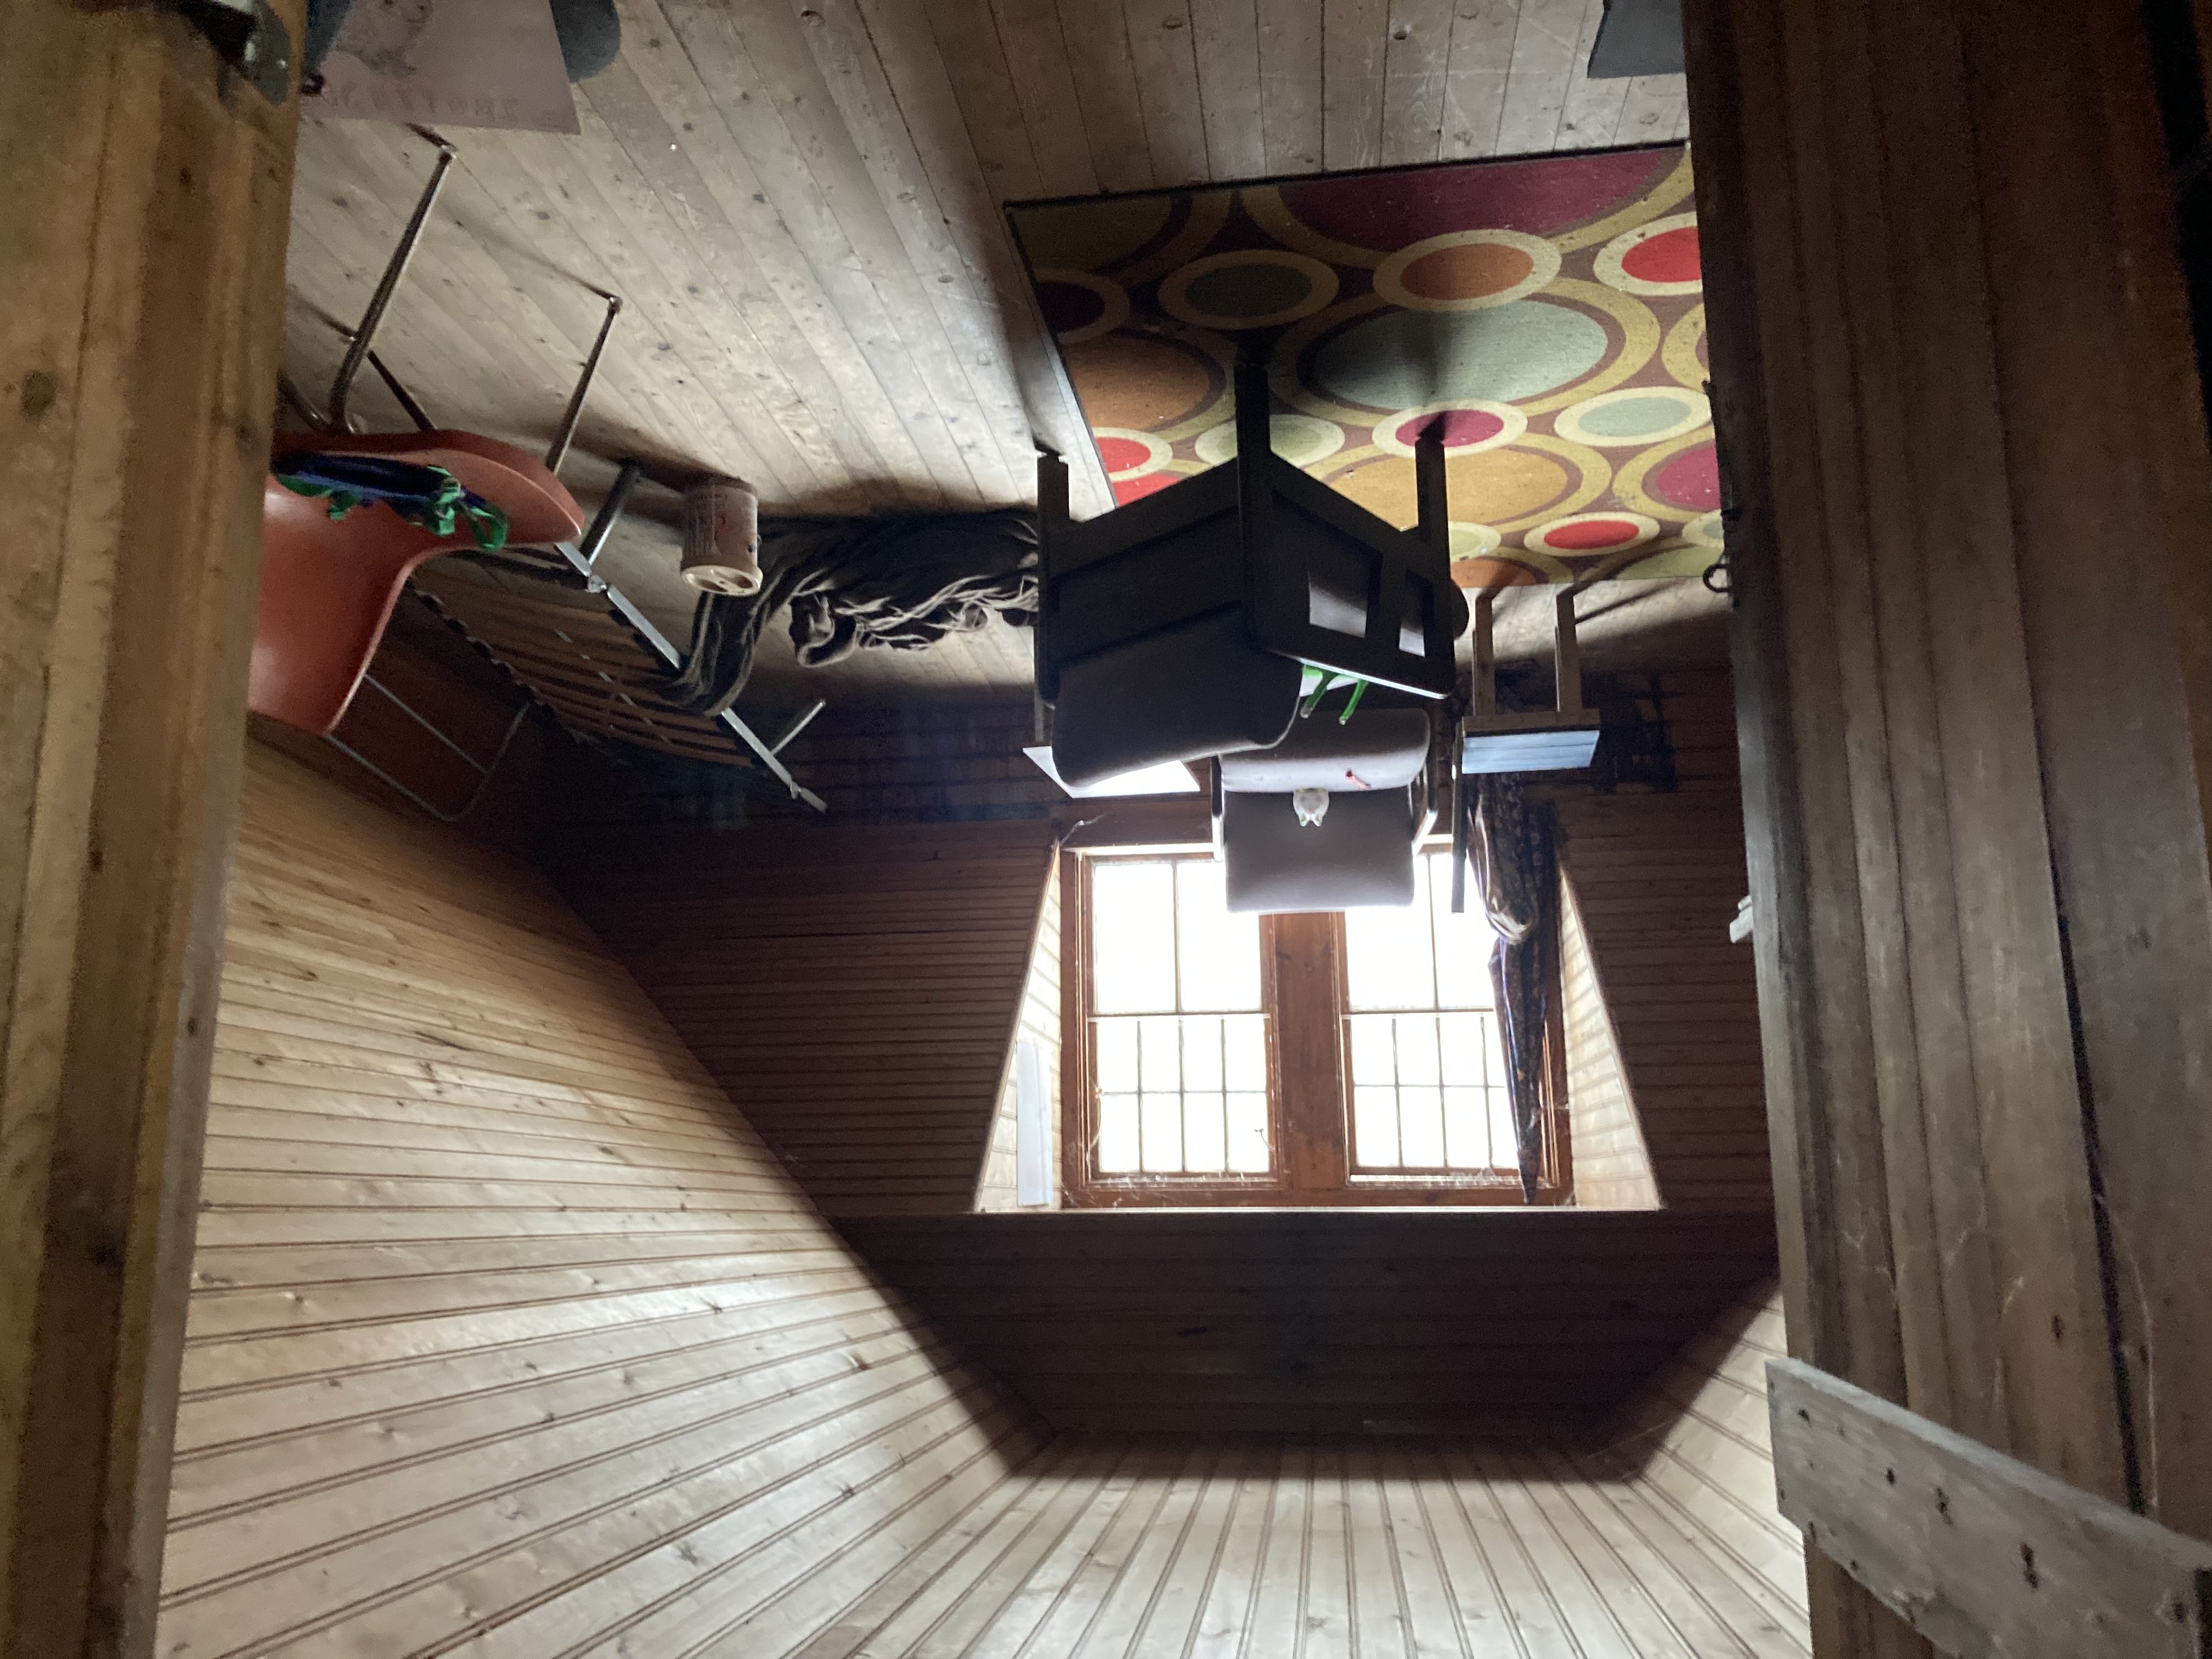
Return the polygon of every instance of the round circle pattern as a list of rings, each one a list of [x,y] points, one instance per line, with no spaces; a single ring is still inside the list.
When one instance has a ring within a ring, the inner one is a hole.
[[[1339,278],[1334,268],[1309,256],[1277,248],[1234,251],[1200,258],[1180,267],[1160,282],[1158,302],[1171,316],[1200,327],[1231,331],[1271,327],[1292,322],[1324,309],[1336,296]]]
[[[1695,213],[1686,213],[1656,219],[1616,236],[1597,253],[1594,268],[1599,281],[1620,291],[1646,296],[1684,295],[1698,292],[1703,285]]]
[[[1414,456],[1419,439],[1433,422],[1442,422],[1441,437],[1447,456],[1458,457],[1510,445],[1524,434],[1528,423],[1525,414],[1511,404],[1477,400],[1449,400],[1401,410],[1373,428],[1371,439],[1377,447],[1394,455]]]
[[[1270,417],[1270,438],[1273,453],[1296,467],[1305,468],[1329,457],[1345,447],[1346,434],[1336,423],[1311,416],[1276,413]],[[1218,465],[1234,458],[1237,449],[1235,421],[1221,422],[1200,434],[1194,447],[1199,460]]]
[[[1455,562],[1490,556],[1499,548],[1503,540],[1502,533],[1487,524],[1453,521],[1449,527],[1449,557]]]
[[[1206,415],[1216,404],[1225,401],[1227,376],[1215,365],[1182,343],[1148,336],[1121,334],[1112,339],[1076,344],[1062,354],[1085,414],[1096,426],[1159,431]]]
[[[1599,447],[1641,447],[1677,437],[1707,425],[1711,419],[1710,403],[1702,393],[1676,386],[1632,386],[1600,394],[1561,410],[1554,419],[1554,430],[1564,438]]]
[[[1645,482],[1646,491],[1662,503],[1693,514],[1717,511],[1720,505],[1720,488],[1716,447],[1711,443],[1698,445],[1665,460],[1651,471]]]
[[[1310,376],[1324,393],[1340,401],[1380,410],[1427,408],[1441,398],[1460,407],[1521,402],[1581,379],[1607,357],[1610,344],[1606,326],[1581,310],[1536,299],[1479,311],[1445,312],[1395,309],[1371,315],[1325,338],[1311,356]]]
[[[1660,527],[1655,520],[1642,514],[1619,511],[1579,513],[1556,519],[1528,533],[1524,542],[1532,550],[1558,556],[1583,556],[1619,552],[1641,544],[1656,537]]]
[[[1374,272],[1374,291],[1392,303],[1416,311],[1455,312],[1488,309],[1507,305],[1540,291],[1559,276],[1562,258],[1557,246],[1547,239],[1507,229],[1486,228],[1449,233],[1413,242],[1393,252]]]
[[[1044,268],[1034,273],[1036,290],[1049,327],[1063,344],[1078,344],[1110,333],[1129,320],[1130,303],[1126,290],[1118,283],[1090,272],[1062,268]]]
[[[1117,483],[1135,478],[1158,471],[1173,459],[1170,447],[1152,434],[1134,429],[1102,427],[1093,428],[1093,436],[1109,482]]]

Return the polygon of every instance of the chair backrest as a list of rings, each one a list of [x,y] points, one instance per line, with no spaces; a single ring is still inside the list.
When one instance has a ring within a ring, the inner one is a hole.
[[[410,524],[386,505],[367,503],[333,520],[325,500],[297,495],[277,483],[272,473],[264,488],[264,559],[249,687],[250,708],[313,733],[328,732],[338,724],[370,662],[410,573],[430,557],[474,544],[465,524],[446,537]],[[511,544],[526,545],[575,538],[585,524],[576,501],[538,459],[512,446],[460,431],[376,435],[282,434],[275,450],[274,465],[292,452],[374,456],[443,467],[468,489],[507,514]]]
[[[1239,451],[1236,459],[1081,525],[1066,516],[1066,470],[1055,456],[1040,458],[1039,609],[1034,639],[1038,695],[1054,708],[1054,761],[1061,776],[1079,785],[1146,765],[1230,753],[1274,743],[1288,726],[1302,665],[1336,671],[1427,700],[1449,696],[1456,677],[1455,644],[1468,619],[1468,604],[1450,578],[1441,441],[1432,434],[1419,445],[1422,531],[1401,531],[1272,453],[1266,372],[1250,364],[1237,369]],[[1211,664],[1193,655],[1200,645],[1220,655]]]
[[[1296,716],[1302,672],[1298,663],[1251,646],[1237,611],[1218,611],[1073,662],[1063,673],[1051,736],[1054,768],[1065,782],[1079,787],[1162,762],[1203,759],[1270,745],[1284,738]]]
[[[1304,787],[1354,793],[1402,787],[1413,782],[1426,767],[1432,743],[1432,723],[1429,708],[1370,707],[1363,703],[1346,721],[1335,706],[1326,706],[1292,723],[1287,734],[1272,747],[1221,757],[1222,787],[1229,793],[1282,793]]]
[[[1318,825],[1302,824],[1289,793],[1225,793],[1219,829],[1228,908],[1231,912],[1268,914],[1411,905],[1417,893],[1414,848],[1417,833],[1413,791],[1411,787],[1330,794],[1327,813]]]
[[[1040,458],[1040,602],[1035,641],[1039,695],[1056,704],[1065,672],[1078,662],[1218,611],[1235,612],[1254,647],[1431,699],[1449,695],[1456,675],[1455,645],[1468,620],[1467,603],[1450,577],[1441,438],[1431,433],[1417,447],[1422,525],[1419,533],[1401,531],[1272,453],[1267,373],[1250,364],[1236,370],[1238,453],[1234,459],[1082,525],[1067,518],[1066,466],[1053,455]]]

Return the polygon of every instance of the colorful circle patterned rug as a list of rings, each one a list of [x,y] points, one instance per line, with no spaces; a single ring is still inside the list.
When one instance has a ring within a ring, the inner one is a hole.
[[[1698,246],[1686,151],[1670,146],[1018,207],[1010,210],[1035,283],[1118,501],[1136,501],[1235,454],[1229,371],[1242,352],[1256,352],[1270,365],[1276,453],[1397,525],[1416,520],[1413,442],[1437,423],[1446,448],[1455,575],[1463,586],[1699,575],[1720,551],[1719,483],[1709,403]]]

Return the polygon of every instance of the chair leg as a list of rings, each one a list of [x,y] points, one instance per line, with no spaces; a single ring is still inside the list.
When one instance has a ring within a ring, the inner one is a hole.
[[[1033,679],[1036,741],[1046,742],[1044,708],[1058,699],[1058,676],[1054,663],[1050,629],[1054,538],[1069,526],[1069,473],[1060,454],[1040,446],[1037,459],[1037,483],[1039,534],[1036,612],[1032,626]]]
[[[1583,714],[1575,600],[1580,585],[1565,586],[1555,598],[1555,670],[1556,706],[1562,717],[1578,717]]]
[[[432,173],[349,345],[330,392],[325,425],[341,433],[354,431],[348,409],[352,384],[369,351],[383,316],[412,258],[457,151],[451,143],[430,130],[418,126],[410,129],[438,148],[439,155]]]
[[[1428,422],[1415,444],[1418,531],[1422,538],[1449,563],[1450,556],[1448,490],[1442,430],[1443,417],[1439,416]]]
[[[605,293],[606,310],[593,345],[586,359],[552,442],[546,453],[544,464],[549,471],[557,474],[569,448],[616,318],[623,308],[623,301],[618,295]]]

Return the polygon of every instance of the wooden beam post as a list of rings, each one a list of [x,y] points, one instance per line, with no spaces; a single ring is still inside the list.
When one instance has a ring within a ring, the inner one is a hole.
[[[2212,740],[2207,562],[2184,526],[2211,491],[2141,15],[2113,0],[2069,0],[2031,19],[1978,0],[1686,0],[1684,15],[1717,405],[1739,507],[1735,652],[1765,1056],[1792,1352],[2106,1500],[2141,1500],[2179,1528],[2212,1538],[2212,1218],[2196,1194],[2212,1175],[2211,896],[2203,827]],[[1820,1658],[1926,1650],[1850,1579],[1814,1559],[1815,1638]],[[2126,571],[2100,569],[2087,548],[2129,549]],[[2037,252],[2064,225],[2069,259]]]
[[[228,866],[234,832],[265,465],[282,326],[283,267],[296,99],[276,109],[222,71],[214,50],[173,11],[21,0],[0,10],[0,198],[11,204],[0,254],[0,491],[9,513],[0,631],[0,1652],[58,1659],[151,1653]],[[279,0],[297,57],[302,9]]]

